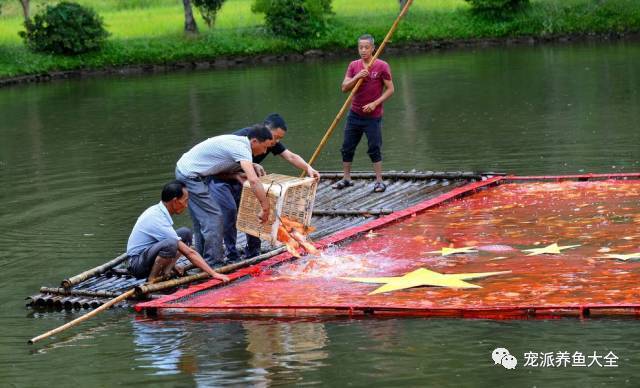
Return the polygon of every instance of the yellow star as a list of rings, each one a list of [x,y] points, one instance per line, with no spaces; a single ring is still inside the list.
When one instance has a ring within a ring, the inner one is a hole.
[[[635,259],[640,259],[640,252],[635,252],[637,253],[625,254],[607,254],[602,258],[610,258],[617,259],[625,261]]]
[[[476,273],[448,274],[441,274],[424,268],[420,268],[411,272],[399,277],[360,278],[350,278],[342,277],[341,279],[367,283],[384,283],[386,284],[367,294],[370,295],[421,286],[434,286],[454,288],[482,288],[480,286],[465,282],[467,280],[509,273],[512,271]]]
[[[456,248],[444,247],[440,249],[442,250],[426,252],[429,253],[437,253],[443,256],[460,253],[470,253],[477,252],[474,247],[468,247]]]
[[[536,248],[523,250],[523,252],[531,252],[526,256],[530,256],[544,254],[560,254],[561,250],[568,249],[580,246],[580,245],[559,246],[555,243],[548,246],[541,248]]]

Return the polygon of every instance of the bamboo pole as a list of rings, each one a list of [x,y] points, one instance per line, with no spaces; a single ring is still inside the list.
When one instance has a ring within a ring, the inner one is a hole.
[[[382,178],[385,179],[456,179],[481,179],[485,176],[499,176],[506,175],[502,173],[456,172],[382,172]],[[321,172],[321,180],[332,180],[342,178],[344,172]],[[353,172],[350,174],[353,179],[373,179],[376,177],[375,173],[369,172]]]
[[[192,275],[182,277],[175,279],[164,281],[151,284],[145,284],[137,286],[134,289],[137,296],[141,296],[146,294],[155,292],[169,288],[175,287],[193,282],[198,280],[202,280],[210,277],[209,273],[203,272],[199,272],[199,273]],[[217,271],[215,271],[221,273],[223,272]]]
[[[54,294],[68,296],[81,296],[100,297],[111,298],[116,297],[120,295],[120,293],[111,291],[103,290],[91,291],[93,290],[71,290],[63,288],[40,287],[40,293],[50,294]]]
[[[344,115],[350,104],[355,94],[364,80],[359,79],[346,100],[335,118],[329,127],[309,161],[309,165],[313,165],[313,164],[317,158],[335,129],[337,125]],[[380,46],[376,51],[369,63],[365,64],[365,68],[368,70],[369,66],[375,62],[384,49],[387,43],[395,31],[401,19],[407,12],[410,5],[412,4],[413,0],[408,0],[395,20]],[[302,177],[305,175],[305,171],[300,176]]]
[[[135,288],[128,291],[113,299],[92,311],[65,324],[57,328],[40,335],[33,338],[28,341],[29,344],[33,344],[36,342],[49,337],[81,323],[96,315],[114,305],[120,302],[125,300],[131,296],[135,295]]]
[[[236,263],[226,265],[226,266],[214,268],[214,270],[218,272],[232,267],[233,270],[246,266],[250,265],[274,256],[278,254],[283,252],[285,249],[281,247],[250,258]],[[188,264],[183,267],[185,272],[190,270],[196,268],[193,264]]]
[[[200,273],[166,281],[152,284],[146,284],[135,287],[136,295],[139,296],[171,288],[190,283],[194,281],[205,279],[210,276],[204,272],[200,272]],[[237,269],[251,265],[275,256],[285,251],[286,247],[279,247],[279,248],[258,256],[235,263],[213,269],[219,273],[228,273],[237,270]]]
[[[106,263],[96,267],[83,272],[68,279],[64,279],[61,283],[62,288],[69,288],[75,285],[80,283],[85,280],[103,273],[119,264],[123,262],[127,257],[126,253],[124,253],[112,260]]]
[[[366,209],[344,210],[326,210],[318,209],[313,211],[313,215],[316,216],[368,216],[387,215],[392,213],[395,211],[392,209]]]

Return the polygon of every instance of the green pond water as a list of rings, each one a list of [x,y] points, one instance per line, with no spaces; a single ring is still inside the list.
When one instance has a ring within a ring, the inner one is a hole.
[[[4,248],[0,256],[0,386],[96,386],[137,385],[164,386],[275,385],[370,386],[638,386],[640,375],[639,321],[628,319],[508,321],[437,319],[238,320],[192,319],[181,317],[152,320],[128,310],[112,310],[54,339],[30,347],[25,341],[80,315],[85,311],[34,311],[24,307],[24,297],[35,294],[41,285],[57,285],[62,279],[120,255],[136,216],[158,200],[160,187],[173,177],[174,163],[188,147],[210,136],[226,133],[259,121],[270,112],[281,112],[290,129],[284,144],[308,159],[344,100],[339,88],[347,63],[346,59],[333,62],[302,63],[201,72],[64,81],[0,89],[0,242]],[[530,174],[640,172],[640,43],[622,43],[481,49],[388,57],[397,91],[384,108],[384,168],[388,170],[489,171]],[[618,367],[523,367],[525,352],[551,353],[616,354]],[[338,129],[316,164],[320,170],[339,170],[341,133]],[[520,363],[514,371],[493,363],[491,353],[497,347],[508,348]],[[287,164],[270,156],[264,164],[268,171],[295,174]],[[359,171],[371,169],[362,143],[353,167]],[[179,216],[175,226],[189,224],[188,216]]]

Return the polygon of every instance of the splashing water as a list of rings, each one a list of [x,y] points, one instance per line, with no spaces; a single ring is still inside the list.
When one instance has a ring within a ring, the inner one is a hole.
[[[351,276],[355,274],[367,273],[373,271],[378,271],[383,268],[392,266],[387,257],[378,252],[356,253],[352,253],[342,250],[333,249],[324,251],[316,256],[308,256],[301,260],[298,260],[281,266],[275,275],[273,279],[290,279],[319,278],[334,279],[343,276]]]

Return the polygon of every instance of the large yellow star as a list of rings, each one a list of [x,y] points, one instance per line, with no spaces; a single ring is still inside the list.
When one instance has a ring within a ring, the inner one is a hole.
[[[624,261],[636,259],[640,259],[640,252],[635,252],[637,253],[625,254],[607,254],[602,258],[610,258],[622,260]]]
[[[448,247],[444,247],[440,249],[442,250],[426,252],[429,253],[437,253],[443,256],[460,253],[470,253],[477,252],[474,247],[466,247],[456,248]]]
[[[555,243],[542,248],[536,248],[523,250],[523,252],[531,252],[526,256],[530,256],[544,254],[560,254],[562,250],[568,249],[580,246],[580,245],[559,246]]]
[[[465,282],[467,280],[509,273],[512,271],[491,272],[479,273],[445,274],[438,273],[424,268],[420,268],[411,272],[399,277],[358,278],[350,278],[342,277],[341,279],[367,283],[384,283],[386,284],[369,293],[369,295],[422,286],[433,286],[455,288],[482,288],[480,286]]]

